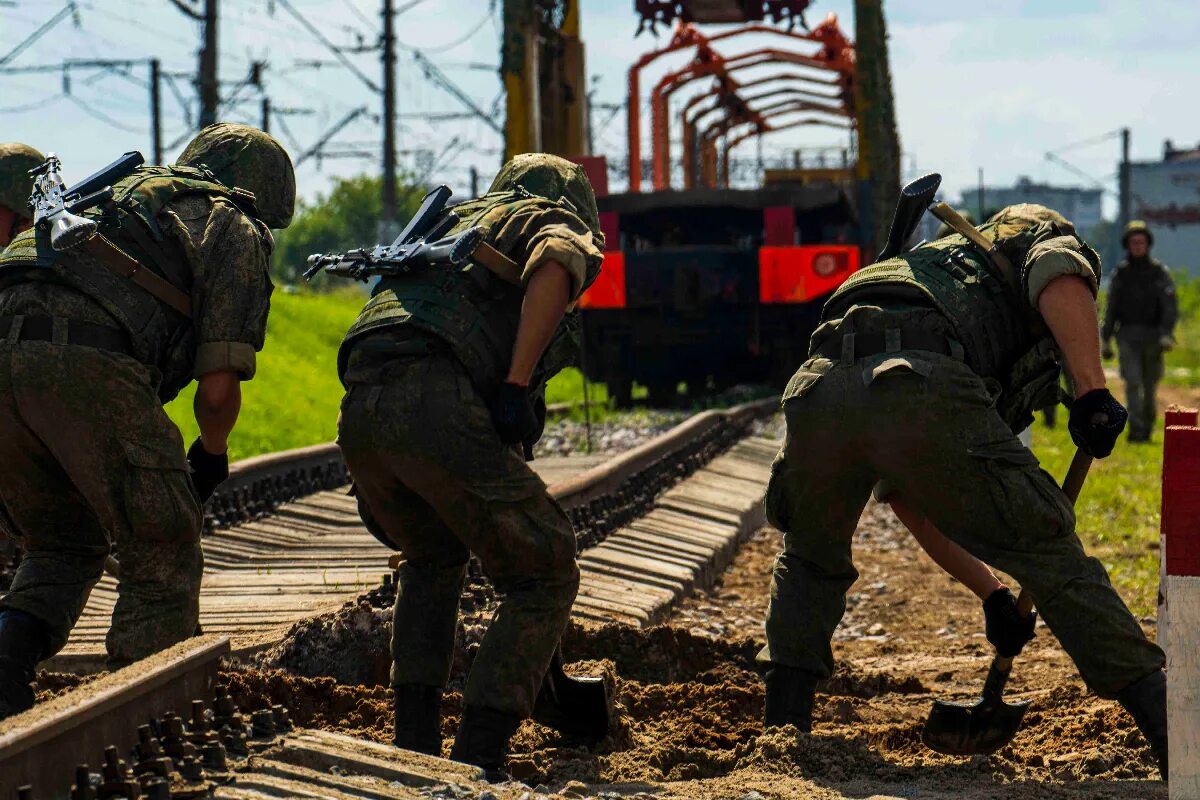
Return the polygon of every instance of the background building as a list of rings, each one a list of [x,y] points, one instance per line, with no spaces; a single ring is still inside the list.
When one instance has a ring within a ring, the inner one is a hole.
[[[1166,140],[1163,159],[1155,162],[1132,162],[1130,167],[1131,215],[1133,219],[1143,219],[1151,226],[1155,240],[1153,255],[1172,268],[1185,270],[1200,275],[1200,147],[1182,150],[1175,149],[1171,141]]]
[[[965,209],[982,219],[982,211],[993,211],[1006,206],[1021,203],[1037,203],[1057,210],[1073,222],[1080,233],[1086,236],[1096,226],[1102,222],[1101,205],[1103,190],[1099,188],[1087,188],[1036,183],[1023,176],[1011,187],[984,186],[983,193],[984,209],[980,210],[978,191],[968,191],[963,193],[956,207],[961,210]]]

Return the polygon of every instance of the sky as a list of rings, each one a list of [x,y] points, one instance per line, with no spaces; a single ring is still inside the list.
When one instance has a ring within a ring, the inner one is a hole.
[[[1200,72],[1200,4],[1186,0],[1005,0],[884,0],[890,35],[890,59],[906,178],[928,171],[942,172],[947,197],[974,186],[981,168],[988,184],[1010,185],[1019,175],[1059,184],[1115,186],[1119,128],[1131,127],[1134,160],[1158,160],[1166,138],[1183,147],[1200,144],[1200,112],[1194,76]],[[67,179],[80,178],[131,148],[150,153],[147,68],[142,62],[128,68],[11,73],[4,69],[60,64],[65,59],[159,59],[169,78],[163,94],[166,161],[181,152],[194,122],[196,100],[190,74],[195,72],[201,29],[169,0],[75,0],[76,11],[0,67],[0,141],[23,141],[61,156]],[[260,94],[244,83],[252,61],[265,61],[264,88],[276,110],[271,127],[296,160],[299,192],[308,199],[328,191],[334,178],[378,171],[380,96],[343,64],[293,13],[303,17],[371,82],[379,83],[381,67],[375,44],[380,26],[380,0],[221,0],[220,69],[227,120],[259,123]],[[483,110],[501,109],[491,124],[503,124],[497,73],[500,16],[494,0],[395,0],[400,51],[397,68],[400,166],[465,194],[471,166],[487,181],[500,165],[502,139],[487,121],[462,117],[463,104],[426,78],[413,60],[417,49]],[[666,43],[667,32],[637,35],[632,0],[580,0],[588,72],[599,104],[624,104],[627,67],[639,56]],[[0,0],[0,59],[66,5],[65,0]],[[767,158],[800,149],[843,143],[839,132],[803,129],[766,136],[761,146]],[[625,160],[625,113],[597,109],[597,151]],[[812,24],[833,12],[853,39],[852,0],[815,0],[807,15]],[[305,154],[341,120],[359,108],[366,109],[329,140],[324,159]],[[643,73],[643,88],[686,58],[664,58]],[[753,139],[737,151],[742,158],[756,156]],[[744,37],[737,48],[755,46],[755,37]],[[1045,158],[1052,151],[1070,166]]]

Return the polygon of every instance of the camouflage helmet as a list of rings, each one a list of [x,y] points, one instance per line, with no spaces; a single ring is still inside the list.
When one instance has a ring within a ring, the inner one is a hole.
[[[1136,234],[1141,234],[1146,237],[1148,246],[1152,246],[1154,241],[1153,236],[1146,222],[1142,220],[1131,220],[1126,226],[1123,232],[1121,242],[1123,247],[1128,248],[1128,241],[1130,237]]]
[[[995,239],[1006,239],[1048,223],[1055,223],[1062,235],[1077,235],[1074,224],[1059,212],[1040,204],[1025,203],[1006,206],[988,218],[986,225],[993,227]]]
[[[292,162],[285,149],[269,134],[250,126],[233,123],[217,123],[204,128],[188,145],[176,161],[180,166],[205,167],[223,184],[254,193],[258,218],[272,229],[286,228],[292,220],[295,204],[295,177]]]
[[[1102,266],[1099,254],[1081,238],[1072,222],[1060,213],[1043,205],[1026,203],[1008,206],[993,214],[986,224],[991,230],[996,243],[1014,262],[1024,262],[1034,245],[1049,238],[1059,236],[1070,236],[1078,242],[1080,252],[1090,263],[1098,279],[1102,274]]]
[[[32,192],[33,180],[27,172],[43,163],[45,157],[29,145],[13,142],[0,144],[0,205],[12,209],[20,219],[32,219],[32,213],[28,204]]]
[[[534,195],[554,201],[566,199],[595,236],[601,235],[594,190],[583,168],[579,165],[557,156],[544,153],[528,153],[518,155],[505,164],[492,183],[489,192],[509,191],[519,186]]]

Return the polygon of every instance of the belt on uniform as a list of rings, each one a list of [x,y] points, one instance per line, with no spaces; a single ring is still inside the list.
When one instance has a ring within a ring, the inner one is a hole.
[[[832,337],[815,349],[812,354],[833,360],[852,361],[890,352],[907,351],[927,351],[964,360],[963,348],[959,342],[944,336],[921,330],[890,329],[883,331],[846,334],[840,337]]]
[[[98,324],[39,316],[0,316],[0,341],[41,341],[95,348],[133,356],[133,349],[127,333],[123,330]]]

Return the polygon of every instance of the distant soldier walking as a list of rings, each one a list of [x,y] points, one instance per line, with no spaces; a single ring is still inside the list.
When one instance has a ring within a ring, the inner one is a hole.
[[[1102,332],[1104,358],[1113,357],[1111,341],[1114,335],[1117,341],[1121,376],[1126,386],[1126,402],[1130,415],[1129,442],[1149,442],[1156,415],[1156,390],[1164,372],[1164,352],[1173,348],[1178,311],[1174,284],[1169,271],[1162,263],[1150,256],[1154,237],[1145,222],[1135,219],[1126,226],[1122,240],[1127,255],[1115,271],[1110,284]]]
[[[33,181],[29,171],[39,166],[46,159],[41,153],[27,145],[13,142],[0,144],[0,248],[7,246],[10,241],[32,224],[33,216],[28,203],[32,190]]]
[[[593,190],[581,167],[549,154],[524,154],[505,165],[486,194],[453,207],[457,220],[448,237],[479,226],[491,248],[489,258],[475,257],[458,265],[441,261],[382,278],[345,340],[338,362],[345,387],[338,440],[353,476],[363,522],[380,541],[403,552],[394,614],[391,681],[395,694],[395,743],[403,748],[441,754],[441,697],[451,672],[459,600],[471,552],[503,597],[476,656],[465,688],[465,710],[450,757],[491,770],[503,769],[510,737],[530,713],[568,618],[579,582],[573,526],[519,451],[541,436],[535,407],[544,403],[544,383],[577,355],[577,319],[563,314],[599,274],[602,240]]]
[[[0,518],[25,550],[10,591],[0,602],[0,719],[32,706],[31,682],[37,663],[62,649],[114,544],[120,562],[120,586],[107,643],[110,667],[125,665],[191,636],[196,631],[203,559],[200,544],[202,504],[228,474],[227,439],[241,408],[240,381],[252,378],[263,341],[272,285],[267,271],[273,243],[268,227],[286,228],[293,214],[295,187],[291,160],[275,139],[246,125],[218,124],[202,130],[172,167],[142,167],[113,185],[114,200],[89,213],[100,228],[87,242],[58,252],[43,226],[21,233],[0,255]],[[195,378],[198,384],[193,407],[201,435],[185,455],[180,433],[161,407]]]

